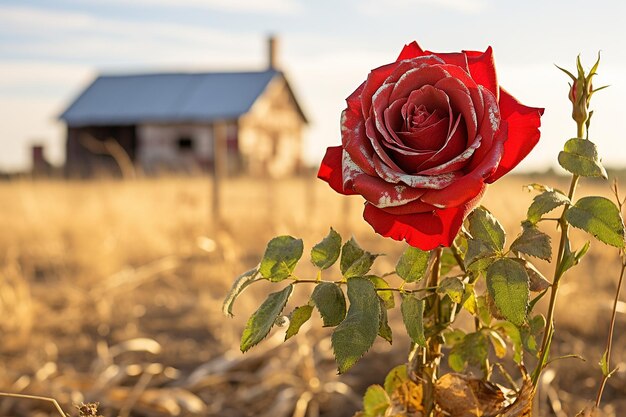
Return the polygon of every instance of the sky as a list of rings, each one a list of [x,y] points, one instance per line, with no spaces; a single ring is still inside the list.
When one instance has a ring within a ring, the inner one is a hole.
[[[403,45],[415,40],[425,49],[436,51],[483,50],[492,45],[500,84],[526,105],[545,108],[541,141],[519,170],[539,170],[556,165],[556,157],[565,140],[575,135],[575,124],[570,118],[571,108],[567,96],[567,78],[554,64],[574,70],[576,56],[580,53],[585,67],[591,67],[599,50],[603,56],[594,85],[612,85],[592,98],[594,113],[590,134],[607,166],[626,166],[626,148],[621,123],[626,120],[626,47],[626,1],[469,0],[117,0],[0,0],[0,171],[27,169],[30,165],[30,146],[36,143],[45,144],[47,157],[56,164],[63,163],[64,126],[56,117],[100,73],[126,73],[167,71],[258,70],[266,67],[266,36],[272,32],[279,37],[279,61],[311,122],[306,136],[305,159],[313,165],[319,162],[326,147],[339,144],[339,117],[347,96],[363,81],[371,69],[395,60]]]

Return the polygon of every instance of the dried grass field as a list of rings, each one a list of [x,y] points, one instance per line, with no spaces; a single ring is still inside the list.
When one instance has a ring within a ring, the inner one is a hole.
[[[296,179],[274,182],[246,179],[231,179],[222,186],[223,227],[216,228],[212,220],[210,179],[198,177],[123,181],[107,180],[84,182],[34,181],[23,180],[0,183],[0,391],[54,397],[66,411],[76,414],[71,404],[98,400],[103,416],[265,416],[269,417],[346,416],[357,410],[360,392],[371,383],[380,382],[387,370],[403,361],[409,346],[397,317],[391,316],[395,339],[393,347],[380,340],[363,362],[338,379],[328,341],[329,329],[322,329],[319,317],[298,336],[281,345],[284,329],[274,329],[269,339],[243,356],[239,351],[238,338],[244,323],[273,285],[262,284],[245,292],[235,306],[235,319],[228,319],[221,314],[221,303],[235,276],[257,264],[267,241],[276,234],[289,234],[305,239],[305,252],[334,226],[345,238],[353,235],[364,248],[390,255],[377,260],[375,272],[389,272],[405,245],[377,237],[361,217],[362,199],[340,197],[315,179]],[[594,241],[588,255],[563,281],[557,311],[557,338],[553,357],[576,352],[588,360],[562,359],[553,363],[543,379],[540,396],[542,415],[572,416],[595,396],[600,376],[598,362],[603,351],[619,269],[617,251]],[[483,202],[503,223],[512,241],[532,197],[521,185],[542,179],[509,177],[491,186]],[[616,326],[613,363],[621,368],[610,380],[604,396],[606,416],[626,416],[626,304],[621,304]],[[52,406],[45,402],[0,398],[0,416],[32,416],[55,415]],[[610,195],[609,184],[583,182],[579,193]],[[315,274],[304,259],[297,270],[301,277]],[[577,247],[587,238],[577,230],[572,232]],[[551,267],[539,262],[540,271],[551,277]],[[304,299],[305,290],[296,288],[296,298]]]

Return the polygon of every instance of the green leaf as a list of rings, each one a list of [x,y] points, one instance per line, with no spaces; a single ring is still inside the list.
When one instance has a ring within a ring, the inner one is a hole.
[[[395,301],[393,291],[380,291],[390,287],[388,283],[383,278],[376,276],[372,275],[368,275],[364,277],[369,279],[374,285],[377,290],[378,297],[384,302],[384,306],[387,310],[395,307]]]
[[[489,351],[489,342],[486,336],[482,332],[468,333],[461,341],[453,346],[449,355],[448,362],[451,368],[457,372],[462,372],[465,368],[467,364],[475,366],[481,366],[487,359]]]
[[[469,224],[469,231],[472,236],[472,238],[481,241],[488,248],[493,251],[500,252],[504,248],[505,238],[505,232],[501,225],[498,221],[488,210],[481,206],[477,208],[468,216]]]
[[[523,350],[522,337],[519,328],[512,323],[504,321],[505,322],[499,322],[493,325],[493,329],[502,333],[512,344],[514,353],[513,357],[514,361],[518,364],[522,364],[523,354]]]
[[[341,250],[341,236],[331,227],[328,235],[320,242],[313,247],[311,251],[311,262],[321,270],[327,269],[335,263],[339,257]]]
[[[366,417],[376,417],[383,416],[391,403],[389,396],[383,387],[379,385],[370,385],[365,393],[363,401],[364,412]]]
[[[261,305],[257,311],[250,317],[243,332],[241,340],[241,351],[245,352],[265,338],[284,308],[293,290],[293,283],[280,291],[269,294],[267,298]]]
[[[381,305],[381,309],[379,326],[378,335],[384,339],[391,344],[393,343],[392,331],[389,325],[388,320],[388,316],[386,307],[383,300],[380,300]]]
[[[533,191],[544,192],[549,191],[553,191],[553,188],[550,187],[543,184],[537,183],[531,183],[523,186],[524,189],[530,192]]]
[[[274,238],[269,242],[259,268],[259,271],[264,278],[274,282],[278,282],[290,277],[296,265],[303,253],[303,243],[301,239],[296,239],[290,236],[280,236]]]
[[[396,389],[408,381],[407,368],[405,364],[394,367],[385,378],[384,385],[384,389],[389,395],[393,394]]]
[[[464,309],[465,308],[470,314],[474,315],[478,315],[478,309],[475,291],[474,290],[474,284],[467,284],[465,286],[462,304]]]
[[[307,304],[303,306],[297,307],[290,313],[289,318],[290,319],[289,326],[286,332],[285,341],[297,334],[304,323],[309,320],[312,314],[313,309],[312,305]]]
[[[569,198],[560,192],[553,190],[548,190],[536,196],[528,209],[527,218],[532,224],[536,224],[541,219],[542,215],[548,213],[558,207],[563,205],[570,204]]]
[[[354,365],[369,349],[375,341],[379,328],[381,306],[372,282],[364,278],[350,278],[347,284],[347,292],[350,304],[345,320],[340,323],[333,333],[331,340],[334,353],[338,366],[339,373],[344,373]]]
[[[379,255],[370,253],[360,248],[354,238],[352,238],[344,244],[342,248],[340,263],[340,269],[344,278],[360,277],[364,276],[370,269],[374,261]]]
[[[540,314],[535,316],[529,320],[527,325],[525,325],[520,328],[520,332],[523,345],[526,350],[534,355],[537,355],[539,347],[538,342],[538,338],[542,333],[545,327],[545,318]]]
[[[506,319],[519,326],[523,324],[526,319],[526,315],[529,299],[529,279],[526,271],[524,267],[514,260],[509,258],[503,258],[494,262],[487,270],[487,285],[489,293],[498,309]]]
[[[544,290],[539,292],[539,294],[530,300],[529,305],[528,311],[533,311],[536,304],[547,294],[548,290],[547,288]]]
[[[447,295],[455,303],[461,303],[464,293],[464,284],[459,278],[455,277],[445,277],[440,283],[437,289],[437,293]]]
[[[423,347],[426,347],[426,341],[424,333],[424,327],[423,318],[425,301],[418,298],[411,294],[408,294],[403,297],[401,308],[402,317],[409,336],[413,342]]]
[[[222,311],[225,316],[233,317],[232,309],[236,299],[243,291],[247,286],[254,282],[254,281],[258,276],[258,270],[254,268],[242,274],[236,278],[231,287],[223,303]]]
[[[396,266],[396,272],[398,276],[408,283],[420,281],[425,275],[428,268],[431,253],[414,247],[408,246],[399,259]]]
[[[569,76],[572,80],[572,81],[576,81],[577,79],[572,73],[565,69],[560,67],[557,65],[555,65],[558,69],[562,71]]]
[[[443,333],[442,335],[444,340],[444,344],[448,347],[451,347],[462,341],[466,334],[465,332],[459,329],[453,329],[455,330],[450,330]]]
[[[567,210],[565,217],[569,224],[577,228],[584,230],[592,235],[602,242],[620,248],[624,247],[624,225],[618,207],[610,200],[604,197],[592,196],[590,197],[583,197]]]
[[[571,251],[569,242],[570,241],[566,240],[564,248],[564,253],[563,258],[561,262],[557,267],[557,276],[560,277],[568,270],[579,263],[582,258],[587,252],[590,246],[590,242],[586,242],[583,246],[579,251],[575,253]]]
[[[519,252],[545,260],[549,262],[551,259],[551,241],[548,235],[540,231],[535,227],[525,227],[522,233],[511,245],[510,249],[513,251]]]
[[[338,285],[328,282],[322,282],[316,286],[310,298],[317,308],[323,320],[323,326],[326,327],[336,326],[343,321],[346,315],[346,301],[342,290]]]
[[[462,352],[456,351],[458,352],[450,352],[448,356],[448,364],[451,369],[457,372],[462,372],[465,368],[466,360],[465,362],[464,356]]]
[[[603,354],[599,363],[603,376],[608,377],[610,374],[608,359],[608,352],[606,349]]]
[[[599,161],[598,157],[597,146],[587,139],[572,138],[567,141],[564,146],[564,150],[559,153],[558,158],[559,164],[568,171],[574,174],[586,177],[595,177],[608,178],[606,171]]]
[[[494,251],[487,246],[483,241],[476,239],[468,239],[467,242],[468,246],[465,255],[464,263],[466,268],[478,272],[481,270],[484,265],[484,262],[478,263],[479,260],[485,259],[494,255]]]
[[[497,358],[503,358],[506,356],[507,350],[506,342],[502,338],[499,333],[493,330],[489,330],[488,334],[495,353]]]
[[[486,295],[481,295],[476,298],[476,303],[478,311],[478,316],[480,320],[484,325],[489,326],[493,319],[489,305]]]
[[[545,290],[551,286],[551,283],[538,271],[534,265],[526,260],[520,259],[517,261],[524,266],[528,275],[529,279],[529,290],[532,292],[540,292]]]

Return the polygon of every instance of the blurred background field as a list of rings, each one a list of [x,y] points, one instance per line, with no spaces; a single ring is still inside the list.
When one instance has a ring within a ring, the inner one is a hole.
[[[344,376],[337,377],[328,339],[331,331],[322,328],[319,316],[296,337],[281,345],[285,329],[275,328],[266,341],[243,356],[239,351],[239,336],[246,319],[275,286],[262,284],[245,292],[236,303],[234,320],[222,316],[221,303],[235,276],[257,264],[269,239],[279,233],[304,238],[305,253],[333,227],[346,239],[352,234],[365,249],[390,255],[376,261],[375,272],[390,272],[405,244],[377,237],[361,217],[362,199],[338,196],[320,181],[308,176],[283,180],[227,179],[222,186],[222,227],[216,227],[211,210],[211,181],[201,176],[130,180],[53,181],[14,180],[0,183],[0,391],[55,397],[67,412],[80,401],[99,401],[103,416],[168,416],[172,415],[302,417],[306,415],[349,416],[357,409],[360,395],[369,384],[381,382],[387,370],[405,359],[408,347],[397,315],[392,315],[393,347],[379,339],[364,361]],[[587,360],[563,359],[552,364],[543,381],[540,401],[543,415],[572,416],[594,398],[601,373],[597,364],[603,351],[619,269],[617,251],[594,241],[588,255],[564,280],[557,309],[557,336],[553,357],[573,353],[582,355]],[[524,183],[543,182],[566,189],[565,179],[509,176],[490,187],[483,202],[506,227],[509,243],[515,237],[533,194],[523,190]],[[613,361],[620,369],[610,380],[604,398],[606,416],[626,416],[626,304],[619,303]],[[0,399],[0,415],[52,415],[51,405],[33,401]],[[578,194],[610,195],[609,183],[584,181]],[[313,276],[313,269],[304,258],[297,270],[300,277]],[[311,290],[298,287],[287,311]],[[586,236],[574,230],[575,248],[583,244]],[[538,261],[539,270],[551,277],[551,267]],[[326,276],[330,278],[338,272],[331,269]]]

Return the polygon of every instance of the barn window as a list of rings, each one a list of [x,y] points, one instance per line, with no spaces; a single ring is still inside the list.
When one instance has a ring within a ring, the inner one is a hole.
[[[178,148],[181,151],[188,151],[193,150],[194,146],[194,142],[192,138],[188,136],[184,136],[179,138],[177,142]]]

